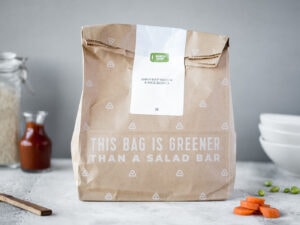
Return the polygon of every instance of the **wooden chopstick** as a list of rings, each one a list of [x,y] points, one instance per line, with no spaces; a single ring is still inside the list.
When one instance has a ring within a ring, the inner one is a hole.
[[[13,196],[1,193],[0,194],[0,201],[2,201],[12,205],[28,211],[32,213],[36,214],[40,216],[45,216],[50,215],[52,214],[52,210],[41,206],[30,202],[13,197]]]

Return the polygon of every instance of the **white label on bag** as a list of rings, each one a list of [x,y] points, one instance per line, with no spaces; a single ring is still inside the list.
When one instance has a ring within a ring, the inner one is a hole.
[[[186,30],[174,28],[168,28],[151,26],[137,25],[135,54],[132,75],[132,87],[131,98],[130,113],[135,114],[156,115],[183,116],[184,94],[184,78],[185,72],[184,61],[186,37]]]

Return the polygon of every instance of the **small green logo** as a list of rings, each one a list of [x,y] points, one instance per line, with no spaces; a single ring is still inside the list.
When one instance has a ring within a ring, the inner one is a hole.
[[[151,53],[150,56],[150,61],[153,62],[169,62],[169,54],[165,53]]]

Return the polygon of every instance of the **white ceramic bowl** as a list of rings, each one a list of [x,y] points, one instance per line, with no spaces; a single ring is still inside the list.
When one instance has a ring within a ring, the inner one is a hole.
[[[300,176],[300,146],[287,145],[283,144],[278,144],[266,141],[261,137],[259,138],[261,145],[265,152],[272,161],[281,168],[286,170],[299,176]]]
[[[300,148],[300,133],[294,133],[278,130],[274,130],[261,124],[259,124],[259,128],[261,135],[262,136],[264,140],[275,143],[293,145],[299,145]]]
[[[300,116],[293,115],[275,114],[270,114],[266,113],[260,115],[261,124],[264,126],[274,130],[278,130],[295,133],[300,133]]]

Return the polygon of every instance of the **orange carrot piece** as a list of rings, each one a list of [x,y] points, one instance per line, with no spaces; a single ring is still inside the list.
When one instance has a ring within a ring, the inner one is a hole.
[[[246,199],[247,202],[250,202],[255,203],[261,205],[263,205],[265,201],[265,199],[264,198],[260,198],[252,196],[247,196]]]
[[[263,216],[267,218],[276,218],[280,217],[280,213],[278,209],[269,207],[265,207],[261,206],[260,208],[259,206],[259,209]]]
[[[259,208],[259,204],[251,202],[245,201],[246,200],[241,200],[240,202],[240,206],[246,208],[254,210],[258,210]]]
[[[240,202],[240,206],[235,207],[233,211],[235,213],[233,214],[241,215],[245,215],[243,216],[250,215],[262,215],[266,218],[276,218],[280,217],[280,211],[276,208],[271,207],[269,204],[265,204],[265,199],[251,196],[247,196],[246,200],[241,200]]]
[[[239,206],[237,206],[236,208],[235,206],[233,213],[234,211],[234,214],[246,216],[248,215],[252,215],[255,211],[255,210],[250,209]]]

